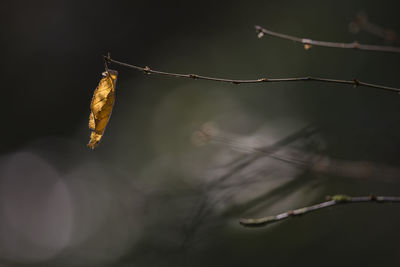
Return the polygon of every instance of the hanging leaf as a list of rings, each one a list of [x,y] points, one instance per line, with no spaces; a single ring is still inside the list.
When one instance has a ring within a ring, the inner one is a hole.
[[[114,70],[107,70],[102,74],[103,76],[94,92],[90,107],[91,111],[89,118],[89,127],[92,131],[90,136],[90,140],[87,146],[93,149],[98,145],[103,135],[109,119],[111,115],[115,99],[115,89],[118,72]]]

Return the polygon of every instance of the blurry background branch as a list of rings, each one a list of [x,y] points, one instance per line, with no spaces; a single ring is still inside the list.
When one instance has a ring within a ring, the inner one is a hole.
[[[349,24],[349,30],[350,32],[355,34],[361,32],[359,31],[364,31],[368,33],[383,39],[387,42],[397,42],[398,40],[398,36],[396,32],[394,30],[381,27],[381,26],[369,21],[367,14],[364,12],[359,12],[355,17]]]
[[[310,212],[320,210],[329,207],[341,204],[360,203],[369,202],[386,203],[391,202],[400,203],[400,197],[382,196],[375,196],[373,195],[369,196],[353,197],[345,195],[335,195],[333,196],[328,196],[326,201],[321,203],[306,207],[294,210],[290,210],[286,212],[277,215],[260,218],[244,218],[239,221],[243,226],[252,227],[257,227],[264,226],[268,224],[286,219],[290,217],[298,216],[303,215]]]
[[[315,137],[319,130],[312,124],[309,125],[297,131],[269,146],[251,145],[245,143],[245,136],[237,136],[233,137],[212,125],[206,124],[195,132],[192,137],[192,141],[197,145],[203,145],[209,143],[230,147],[233,150],[239,151],[248,155],[254,155],[253,161],[257,158],[266,157],[293,165],[300,168],[327,175],[332,175],[349,178],[392,183],[396,181],[400,174],[400,169],[390,165],[371,161],[361,160],[345,160],[327,155],[322,151],[308,151],[301,146],[306,146],[305,142],[312,142],[312,138]],[[300,148],[295,146],[289,147],[288,145],[300,140]]]
[[[255,28],[259,38],[261,38],[265,35],[268,35],[295,42],[303,44],[305,49],[311,48],[311,46],[315,46],[335,48],[350,49],[354,49],[372,51],[383,52],[400,53],[400,47],[389,46],[377,45],[361,44],[355,41],[353,42],[347,43],[331,42],[314,40],[307,38],[302,38],[289,35],[272,31],[264,28],[260,26],[256,25]]]
[[[390,87],[386,86],[368,83],[360,81],[356,79],[350,80],[342,80],[308,76],[304,77],[282,78],[265,78],[241,80],[237,79],[229,79],[212,77],[195,74],[183,74],[154,70],[147,66],[146,67],[142,67],[118,61],[113,59],[108,56],[103,56],[107,63],[112,63],[133,69],[141,71],[147,74],[155,74],[173,77],[195,79],[229,83],[238,84],[243,84],[264,83],[269,82],[273,83],[282,82],[300,82],[313,81],[327,83],[331,83],[352,85],[355,87],[361,86],[373,88],[383,90],[395,92],[400,92],[399,88]]]

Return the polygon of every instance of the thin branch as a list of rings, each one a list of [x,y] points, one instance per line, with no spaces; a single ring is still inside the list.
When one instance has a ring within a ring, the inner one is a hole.
[[[261,38],[265,35],[269,35],[303,44],[306,49],[308,49],[312,46],[328,47],[333,48],[353,49],[362,50],[382,52],[400,53],[400,47],[388,46],[375,45],[361,44],[355,41],[350,43],[341,43],[335,42],[319,41],[306,38],[301,38],[293,36],[272,31],[264,28],[260,26],[256,25],[255,28],[258,34],[258,37]]]
[[[205,76],[194,74],[183,74],[160,71],[150,69],[148,66],[144,67],[133,65],[118,61],[113,59],[108,56],[104,56],[105,62],[112,63],[136,70],[141,71],[147,74],[155,74],[173,77],[194,79],[211,81],[238,84],[268,83],[287,82],[304,82],[311,81],[328,83],[345,84],[352,85],[355,87],[361,86],[394,92],[400,93],[400,89],[398,88],[389,87],[380,85],[363,82],[356,79],[352,80],[343,80],[314,77],[308,76],[304,77],[286,78],[264,78],[244,80],[230,79],[218,78]]]
[[[393,202],[400,203],[400,197],[380,196],[375,196],[373,195],[369,196],[353,197],[345,195],[336,195],[331,197],[327,197],[327,201],[314,205],[294,210],[290,210],[286,212],[274,216],[270,216],[262,218],[254,218],[240,219],[239,223],[244,226],[249,227],[260,227],[279,221],[292,217],[303,215],[310,212],[319,210],[336,205],[356,203],[361,203],[365,202],[372,203],[372,202],[383,203]]]

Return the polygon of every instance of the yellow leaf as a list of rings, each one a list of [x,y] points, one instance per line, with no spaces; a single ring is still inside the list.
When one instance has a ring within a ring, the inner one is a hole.
[[[94,92],[90,107],[91,111],[89,118],[89,127],[92,131],[88,145],[92,150],[97,146],[101,139],[103,135],[111,114],[115,99],[115,89],[118,72],[114,70],[108,70],[102,73],[103,76]]]

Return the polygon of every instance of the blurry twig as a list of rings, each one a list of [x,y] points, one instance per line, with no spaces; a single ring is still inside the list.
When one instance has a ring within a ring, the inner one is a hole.
[[[266,157],[293,165],[300,168],[318,173],[350,178],[355,179],[361,179],[378,180],[381,182],[393,182],[397,181],[400,173],[400,168],[364,160],[345,160],[338,158],[334,158],[326,155],[322,152],[314,152],[304,149],[305,142],[301,143],[302,148],[290,147],[288,145],[301,138],[310,138],[318,131],[311,124],[269,146],[265,147],[257,145],[251,145],[245,142],[239,137],[229,136],[222,133],[217,129],[205,125],[193,133],[192,140],[195,145],[203,145],[209,143],[220,145],[228,146],[234,150],[242,152],[253,156],[253,161],[261,157]]]
[[[370,22],[366,13],[364,12],[359,12],[356,16],[349,24],[349,31],[355,34],[356,33],[360,32],[362,30],[385,40],[385,41],[392,42],[397,40],[398,38],[397,33],[393,30],[384,28],[374,23]]]
[[[104,56],[105,62],[112,63],[136,70],[141,71],[148,74],[155,74],[173,77],[185,78],[211,81],[238,84],[267,83],[266,82],[274,83],[279,82],[297,82],[304,81],[302,82],[312,81],[328,83],[345,84],[352,85],[355,87],[362,86],[367,87],[400,93],[400,89],[398,88],[389,87],[380,85],[363,82],[356,79],[352,80],[342,80],[308,76],[304,77],[284,78],[264,78],[244,80],[230,79],[218,78],[205,76],[194,74],[183,74],[160,71],[151,69],[147,66],[145,67],[141,67],[134,65],[129,64],[112,59],[108,56]],[[400,53],[400,47],[399,50]]]
[[[315,129],[310,129],[310,126],[308,126],[295,133],[294,134],[282,139],[276,143],[271,146],[267,147],[255,147],[249,146],[245,144],[234,138],[231,138],[219,133],[213,133],[213,130],[206,129],[207,126],[196,131],[192,137],[193,142],[198,145],[202,145],[208,142],[214,142],[212,143],[227,145],[234,149],[248,153],[254,154],[258,156],[267,156],[273,159],[301,166],[307,166],[310,164],[308,162],[291,157],[286,156],[277,154],[276,153],[285,143],[289,143],[295,140],[295,138],[301,136],[299,135],[311,134],[315,133]]]
[[[383,52],[400,53],[400,47],[389,46],[375,45],[361,44],[355,41],[350,43],[343,43],[322,41],[314,40],[306,38],[301,38],[293,36],[272,31],[264,28],[260,26],[256,25],[255,28],[258,34],[258,37],[261,38],[265,35],[269,35],[303,44],[305,49],[309,49],[311,46],[315,46],[335,48],[350,49],[354,49],[372,51]]]
[[[375,196],[373,195],[369,196],[353,197],[345,195],[336,195],[331,197],[327,197],[327,201],[317,204],[310,206],[288,211],[274,216],[270,216],[262,218],[252,218],[240,219],[240,224],[247,227],[259,227],[264,226],[268,224],[286,219],[290,217],[302,215],[310,212],[337,205],[344,204],[356,203],[367,202],[371,203],[372,202],[384,203],[393,202],[400,203],[400,197],[380,196]]]

